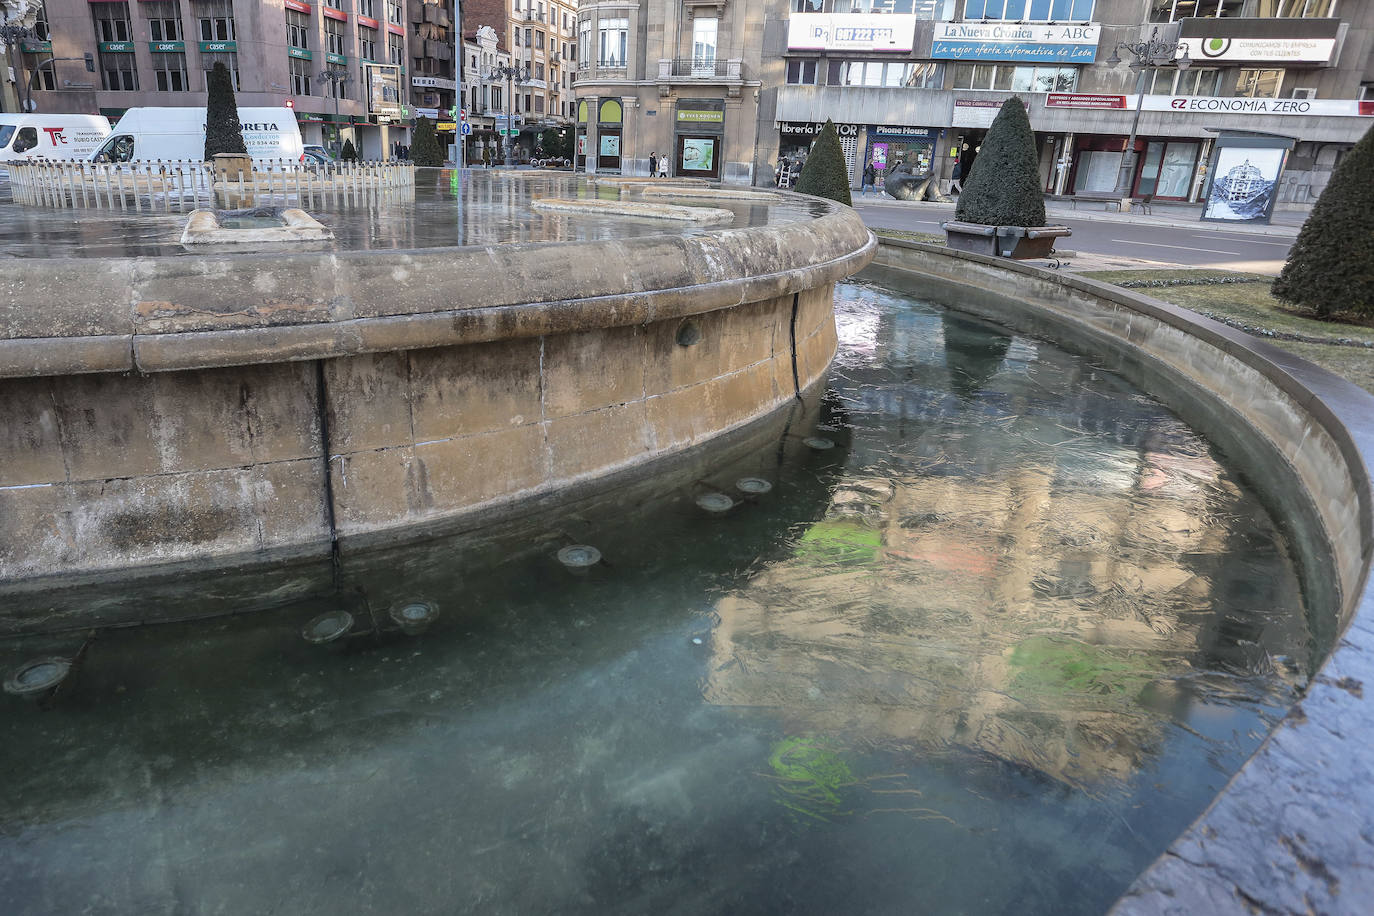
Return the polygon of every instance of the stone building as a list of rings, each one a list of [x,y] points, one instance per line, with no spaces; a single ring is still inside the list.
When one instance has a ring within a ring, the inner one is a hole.
[[[1339,158],[1374,122],[1374,5],[1346,0],[866,0],[772,0],[761,3],[642,0],[584,3],[579,14],[579,134],[587,136],[591,171],[643,172],[649,151],[670,152],[674,174],[702,174],[740,183],[770,184],[779,157],[803,157],[827,117],[837,124],[856,188],[866,161],[884,170],[899,161],[948,181],[963,143],[976,148],[1002,101],[1014,93],[1026,99],[1041,151],[1041,176],[1047,193],[1104,195],[1114,188],[1133,123],[1137,128],[1131,194],[1196,201],[1206,184],[1206,167],[1218,130],[1282,134],[1293,140],[1280,191],[1280,206],[1306,206],[1316,199]],[[1153,38],[1173,50],[1133,70],[1134,55],[1117,47]],[[720,156],[710,169],[686,167],[683,150],[701,164],[704,149]],[[1188,67],[1176,66],[1186,49]]]
[[[502,99],[502,105],[489,110],[496,120],[506,117],[506,101],[514,116],[519,135],[514,142],[527,154],[538,147],[540,134],[547,129],[565,129],[570,126],[574,110],[573,71],[577,2],[570,0],[464,0],[463,11],[465,36],[476,40],[478,28],[487,27],[496,33],[496,50],[509,57],[508,63],[522,71],[516,79],[492,78],[490,68],[481,68],[468,76],[469,85],[480,83],[489,86],[485,99]],[[468,55],[477,53],[480,67],[481,53],[469,48]]]
[[[776,57],[766,62],[767,30],[781,31],[789,11],[783,0],[750,3],[694,0],[619,2],[612,0],[581,2],[578,13],[577,70],[578,167],[597,172],[646,174],[651,153],[670,157],[672,173],[748,185],[772,174],[767,146],[760,142],[759,131],[771,118],[760,106],[761,89],[782,83],[782,61]]]
[[[88,2],[84,0],[45,0],[33,40],[21,44],[17,77],[38,112],[100,113],[114,119],[133,106],[204,106],[207,74],[220,61],[234,73],[239,106],[293,106],[306,143],[337,144],[350,135],[367,158],[386,157],[396,141],[405,142],[407,131],[399,124],[410,52],[401,0],[341,0],[338,7],[297,0],[157,0]]]

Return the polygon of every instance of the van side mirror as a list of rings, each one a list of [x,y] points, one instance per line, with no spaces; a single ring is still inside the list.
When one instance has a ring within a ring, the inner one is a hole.
[[[94,57],[92,53],[86,52],[84,56],[85,67],[87,71],[92,73],[96,72]]]

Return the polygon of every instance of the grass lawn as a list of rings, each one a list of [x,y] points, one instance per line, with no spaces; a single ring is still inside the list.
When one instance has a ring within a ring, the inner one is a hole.
[[[1270,276],[1209,270],[1116,270],[1085,272],[1083,276],[1130,288],[1152,297],[1175,304],[1260,337],[1374,392],[1374,325],[1320,321],[1295,312],[1269,294]]]

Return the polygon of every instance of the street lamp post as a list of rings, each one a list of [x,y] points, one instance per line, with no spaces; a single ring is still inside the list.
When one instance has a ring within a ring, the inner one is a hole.
[[[328,68],[318,73],[318,79],[334,84],[331,91],[334,101],[334,112],[335,118],[334,125],[335,137],[334,141],[336,158],[340,157],[342,146],[340,139],[341,133],[339,126],[339,98],[343,86],[351,82],[351,78],[346,70],[337,68]]]
[[[511,133],[514,129],[513,123],[514,105],[514,87],[517,81],[523,84],[529,80],[529,69],[513,66],[494,66],[483,78],[486,82],[500,83],[503,79],[507,84],[508,91],[505,104],[506,116],[506,129],[502,136],[504,160],[507,168],[514,167],[513,145],[511,141]]]
[[[1136,140],[1145,91],[1145,78],[1148,70],[1175,66],[1180,70],[1187,70],[1191,65],[1186,44],[1179,42],[1173,43],[1159,39],[1159,29],[1155,26],[1149,39],[1135,42],[1119,42],[1105,63],[1111,67],[1116,67],[1123,61],[1118,52],[1124,50],[1134,58],[1128,67],[1138,74],[1136,91],[1137,99],[1129,138],[1123,156],[1114,193],[1121,199],[1120,207],[1123,213],[1130,209],[1131,187],[1135,172],[1137,157],[1135,149]]]

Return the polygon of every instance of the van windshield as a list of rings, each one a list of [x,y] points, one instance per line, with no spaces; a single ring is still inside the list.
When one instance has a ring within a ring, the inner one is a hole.
[[[0,125],[0,150],[7,147],[16,129],[15,125]]]
[[[93,158],[98,162],[127,162],[132,160],[134,151],[134,138],[129,135],[112,135],[104,143]]]

